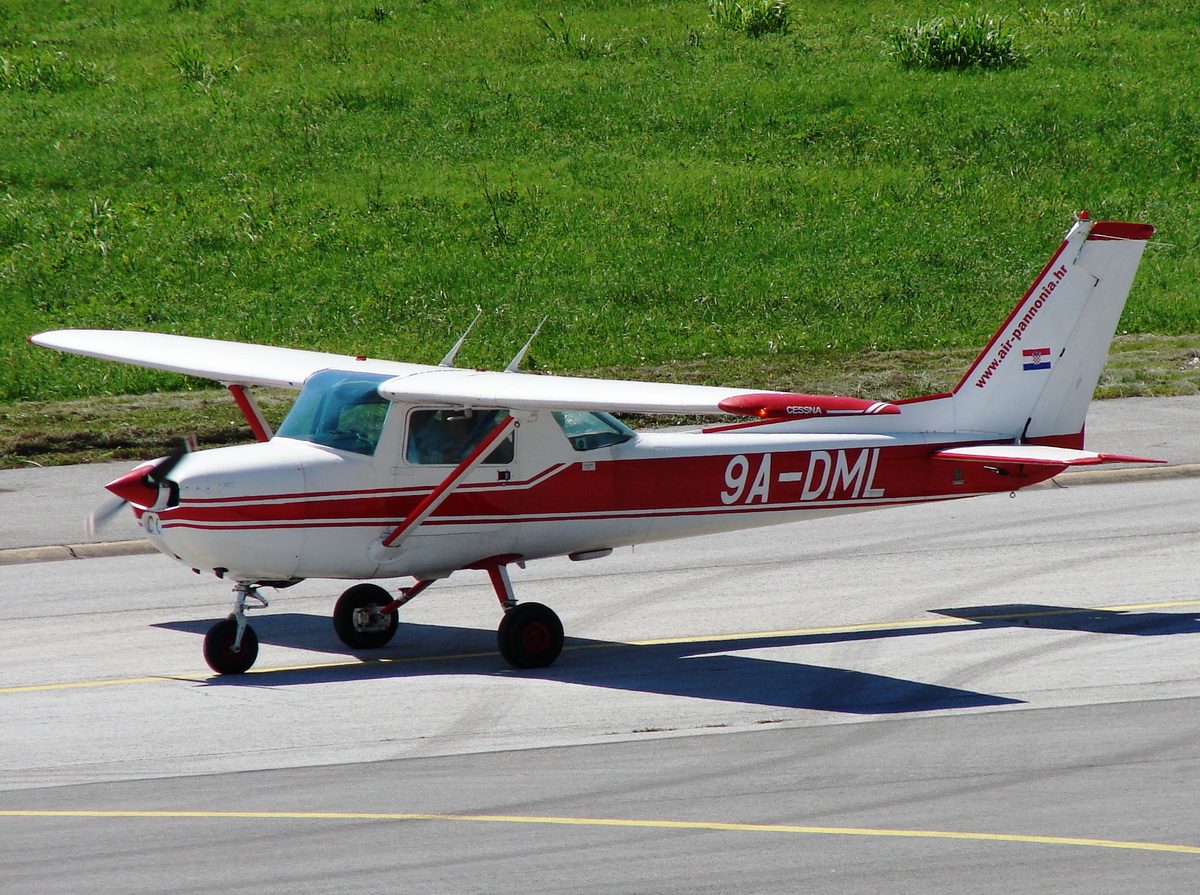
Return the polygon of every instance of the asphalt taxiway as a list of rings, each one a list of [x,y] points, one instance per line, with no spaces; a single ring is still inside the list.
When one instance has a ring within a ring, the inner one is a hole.
[[[276,594],[253,622],[263,644],[256,669],[241,678],[214,678],[199,655],[203,630],[227,611],[227,586],[150,555],[0,565],[0,883],[6,891],[69,892],[530,892],[1192,891],[1200,866],[1200,589],[1200,478],[1181,472],[1116,481],[1060,477],[1067,486],[630,549],[586,564],[549,560],[512,573],[519,597],[553,605],[566,626],[569,644],[555,667],[534,673],[509,670],[495,652],[496,603],[483,573],[458,573],[405,607],[398,639],[386,649],[354,657],[338,643],[327,617],[341,584],[313,580]],[[1088,426],[1097,449],[1162,457],[1183,468],[1200,460],[1200,402],[1172,401],[1098,403]],[[106,476],[93,469],[0,473],[6,548],[75,543],[20,528],[79,513],[71,476]],[[44,476],[40,522],[23,505],[33,475]]]

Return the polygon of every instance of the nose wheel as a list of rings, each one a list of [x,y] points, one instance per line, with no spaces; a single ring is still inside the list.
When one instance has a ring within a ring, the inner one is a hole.
[[[255,600],[264,608],[268,606],[267,601],[259,595],[255,584],[240,582],[234,588],[235,598],[234,609],[228,618],[214,624],[206,634],[203,647],[204,658],[212,670],[223,675],[245,673],[256,661],[259,646],[257,635],[247,623],[245,615],[247,600]]]
[[[241,674],[247,671],[256,661],[259,646],[257,637],[252,628],[247,625],[243,628],[240,643],[237,643],[238,625],[237,620],[232,616],[213,625],[204,638],[203,652],[205,660],[211,669],[219,674]]]

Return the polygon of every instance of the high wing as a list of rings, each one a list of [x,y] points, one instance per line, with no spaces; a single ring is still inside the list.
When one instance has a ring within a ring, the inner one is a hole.
[[[377,360],[327,353],[149,332],[75,329],[45,332],[29,337],[32,344],[74,354],[215,380],[227,384],[254,385],[299,390],[307,378],[316,372],[333,368],[396,375],[423,369],[420,365]]]
[[[380,394],[393,401],[521,409],[583,410],[637,413],[730,414],[772,419],[820,416],[900,413],[896,405],[851,398],[679,384],[534,375],[515,372],[492,372],[397,362],[310,351],[155,333],[100,330],[57,330],[34,335],[29,340],[33,344],[65,352],[215,380],[222,383],[299,389],[311,374],[327,369],[351,370],[392,376],[379,387]]]
[[[426,401],[456,405],[494,406],[515,409],[545,409],[642,413],[707,414],[725,413],[770,418],[796,418],[808,416],[900,412],[894,405],[851,398],[770,392],[692,385],[479,371],[441,368],[428,368],[395,377],[379,386],[379,394],[394,401]]]

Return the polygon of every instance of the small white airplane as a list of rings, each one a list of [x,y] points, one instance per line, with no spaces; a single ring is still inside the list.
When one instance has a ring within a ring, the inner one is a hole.
[[[1085,413],[1152,226],[1091,220],[1084,213],[1071,228],[1057,252],[951,393],[895,402],[688,385],[533,375],[516,372],[528,344],[502,373],[454,367],[465,334],[438,366],[431,366],[144,332],[61,330],[31,336],[31,343],[62,351],[217,380],[230,389],[258,443],[174,455],[138,466],[106,487],[133,511],[153,546],[184,565],[234,582],[235,608],[205,635],[204,658],[218,674],[244,673],[257,658],[258,640],[245,618],[249,601],[266,606],[260,587],[286,587],[306,578],[359,579],[415,578],[395,595],[373,583],[357,583],[341,594],[332,613],[335,632],[352,649],[382,648],[395,635],[399,608],[436,581],[464,568],[487,571],[504,612],[498,631],[499,652],[515,668],[545,667],[558,657],[565,637],[558,615],[539,603],[517,603],[506,567],[544,557],[601,558],[621,546],[918,503],[1014,491],[1076,466],[1110,461],[1159,462],[1084,450]],[[735,415],[749,419],[694,431],[633,431],[609,413]],[[299,390],[296,403],[273,434],[249,391],[254,385]]]

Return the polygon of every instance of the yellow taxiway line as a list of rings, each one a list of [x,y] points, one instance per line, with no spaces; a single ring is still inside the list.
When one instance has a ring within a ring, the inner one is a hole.
[[[134,810],[18,810],[0,810],[0,818],[159,819],[240,820],[351,820],[397,822],[428,821],[450,821],[484,823],[659,829],[770,834],[855,836],[998,842],[1135,850],[1200,855],[1200,846],[1088,838],[934,830],[836,827],[782,824],[770,824],[641,819],[469,814],[333,812],[203,811],[169,810],[138,811]]]
[[[850,836],[997,842],[1131,850],[1200,855],[1200,846],[1089,838],[958,831],[844,827],[640,819],[466,814],[331,812],[67,810],[10,810],[0,810],[0,818],[119,818],[227,820],[353,820],[395,822],[411,821],[449,821],[501,824],[532,824],[566,826],[659,829],[768,834]],[[717,643],[756,639],[947,626],[1033,616],[1066,614],[1069,610],[1055,610],[1042,613],[999,614],[978,619],[944,618],[745,633],[579,645],[568,649],[588,649],[609,646],[655,646],[676,644]],[[29,692],[159,682],[174,680],[202,682],[203,678],[161,676],[0,688],[0,693]],[[251,674],[261,674],[358,666],[364,664],[392,664],[469,658],[487,656],[490,652],[384,659],[350,663],[344,662],[262,669]],[[1190,600],[1075,609],[1079,612],[1126,612],[1200,605],[1200,600]]]
[[[1200,599],[1097,607],[1064,607],[1035,612],[1018,612],[972,617],[952,617],[754,632],[565,645],[564,652],[620,647],[643,647],[711,643],[715,644],[764,639],[858,633],[866,632],[975,625],[983,628],[987,622],[1095,612],[1129,612],[1200,606]],[[406,657],[392,657],[251,669],[245,676],[350,668],[372,665],[406,664],[479,658],[495,655],[494,651],[475,652]],[[202,683],[213,678],[190,675],[163,675],[74,682],[0,687],[0,694],[54,691],[174,681]]]

